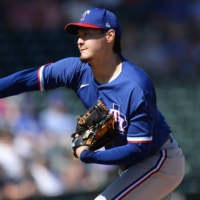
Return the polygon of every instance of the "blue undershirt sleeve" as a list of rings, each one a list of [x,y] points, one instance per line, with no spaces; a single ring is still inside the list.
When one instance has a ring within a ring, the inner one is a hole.
[[[38,83],[38,77],[37,79],[38,68],[31,68],[29,69],[23,70],[19,72],[13,74],[7,77],[0,79],[0,98],[5,98],[5,97],[17,95],[24,92],[34,91],[39,90]]]
[[[81,154],[81,158],[80,156],[81,161],[87,164],[90,163],[102,164],[109,165],[129,165],[138,163],[143,161],[148,155],[150,149],[151,143],[143,143],[138,144],[129,144],[111,149],[107,150],[98,151],[94,152],[89,150],[84,150]]]

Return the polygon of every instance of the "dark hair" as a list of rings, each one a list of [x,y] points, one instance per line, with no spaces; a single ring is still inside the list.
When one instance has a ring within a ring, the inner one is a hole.
[[[114,46],[113,44],[113,49],[114,53],[119,54],[123,53],[122,52],[121,45],[121,39],[117,34],[115,37]]]
[[[114,53],[119,54],[123,53],[122,52],[121,45],[121,38],[117,35],[115,35],[115,39],[114,43],[113,48]],[[101,29],[101,33],[103,34],[107,33],[107,30],[103,29]]]

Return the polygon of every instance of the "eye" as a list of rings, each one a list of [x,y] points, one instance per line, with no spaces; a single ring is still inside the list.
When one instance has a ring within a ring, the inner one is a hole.
[[[85,36],[90,34],[90,32],[89,31],[85,31],[84,34]]]
[[[82,30],[84,31],[79,31],[77,35],[78,39],[81,38],[85,37],[89,35],[91,35],[91,31],[89,30]]]

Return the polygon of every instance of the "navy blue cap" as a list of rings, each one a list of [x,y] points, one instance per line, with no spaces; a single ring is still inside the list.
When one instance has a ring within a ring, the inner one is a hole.
[[[81,27],[99,29],[103,29],[108,30],[113,29],[118,36],[121,37],[121,29],[118,21],[115,15],[111,12],[107,10],[100,8],[91,8],[89,9],[83,13],[82,17],[79,22],[80,23],[70,23],[65,26],[65,29],[68,33],[73,34],[77,34],[79,28]]]

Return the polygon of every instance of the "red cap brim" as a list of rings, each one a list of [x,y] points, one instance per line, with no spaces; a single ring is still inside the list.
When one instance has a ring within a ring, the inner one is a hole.
[[[71,34],[75,34],[76,35],[78,31],[79,28],[82,27],[87,28],[102,29],[102,27],[93,25],[92,24],[80,23],[70,23],[65,26],[65,31]]]

